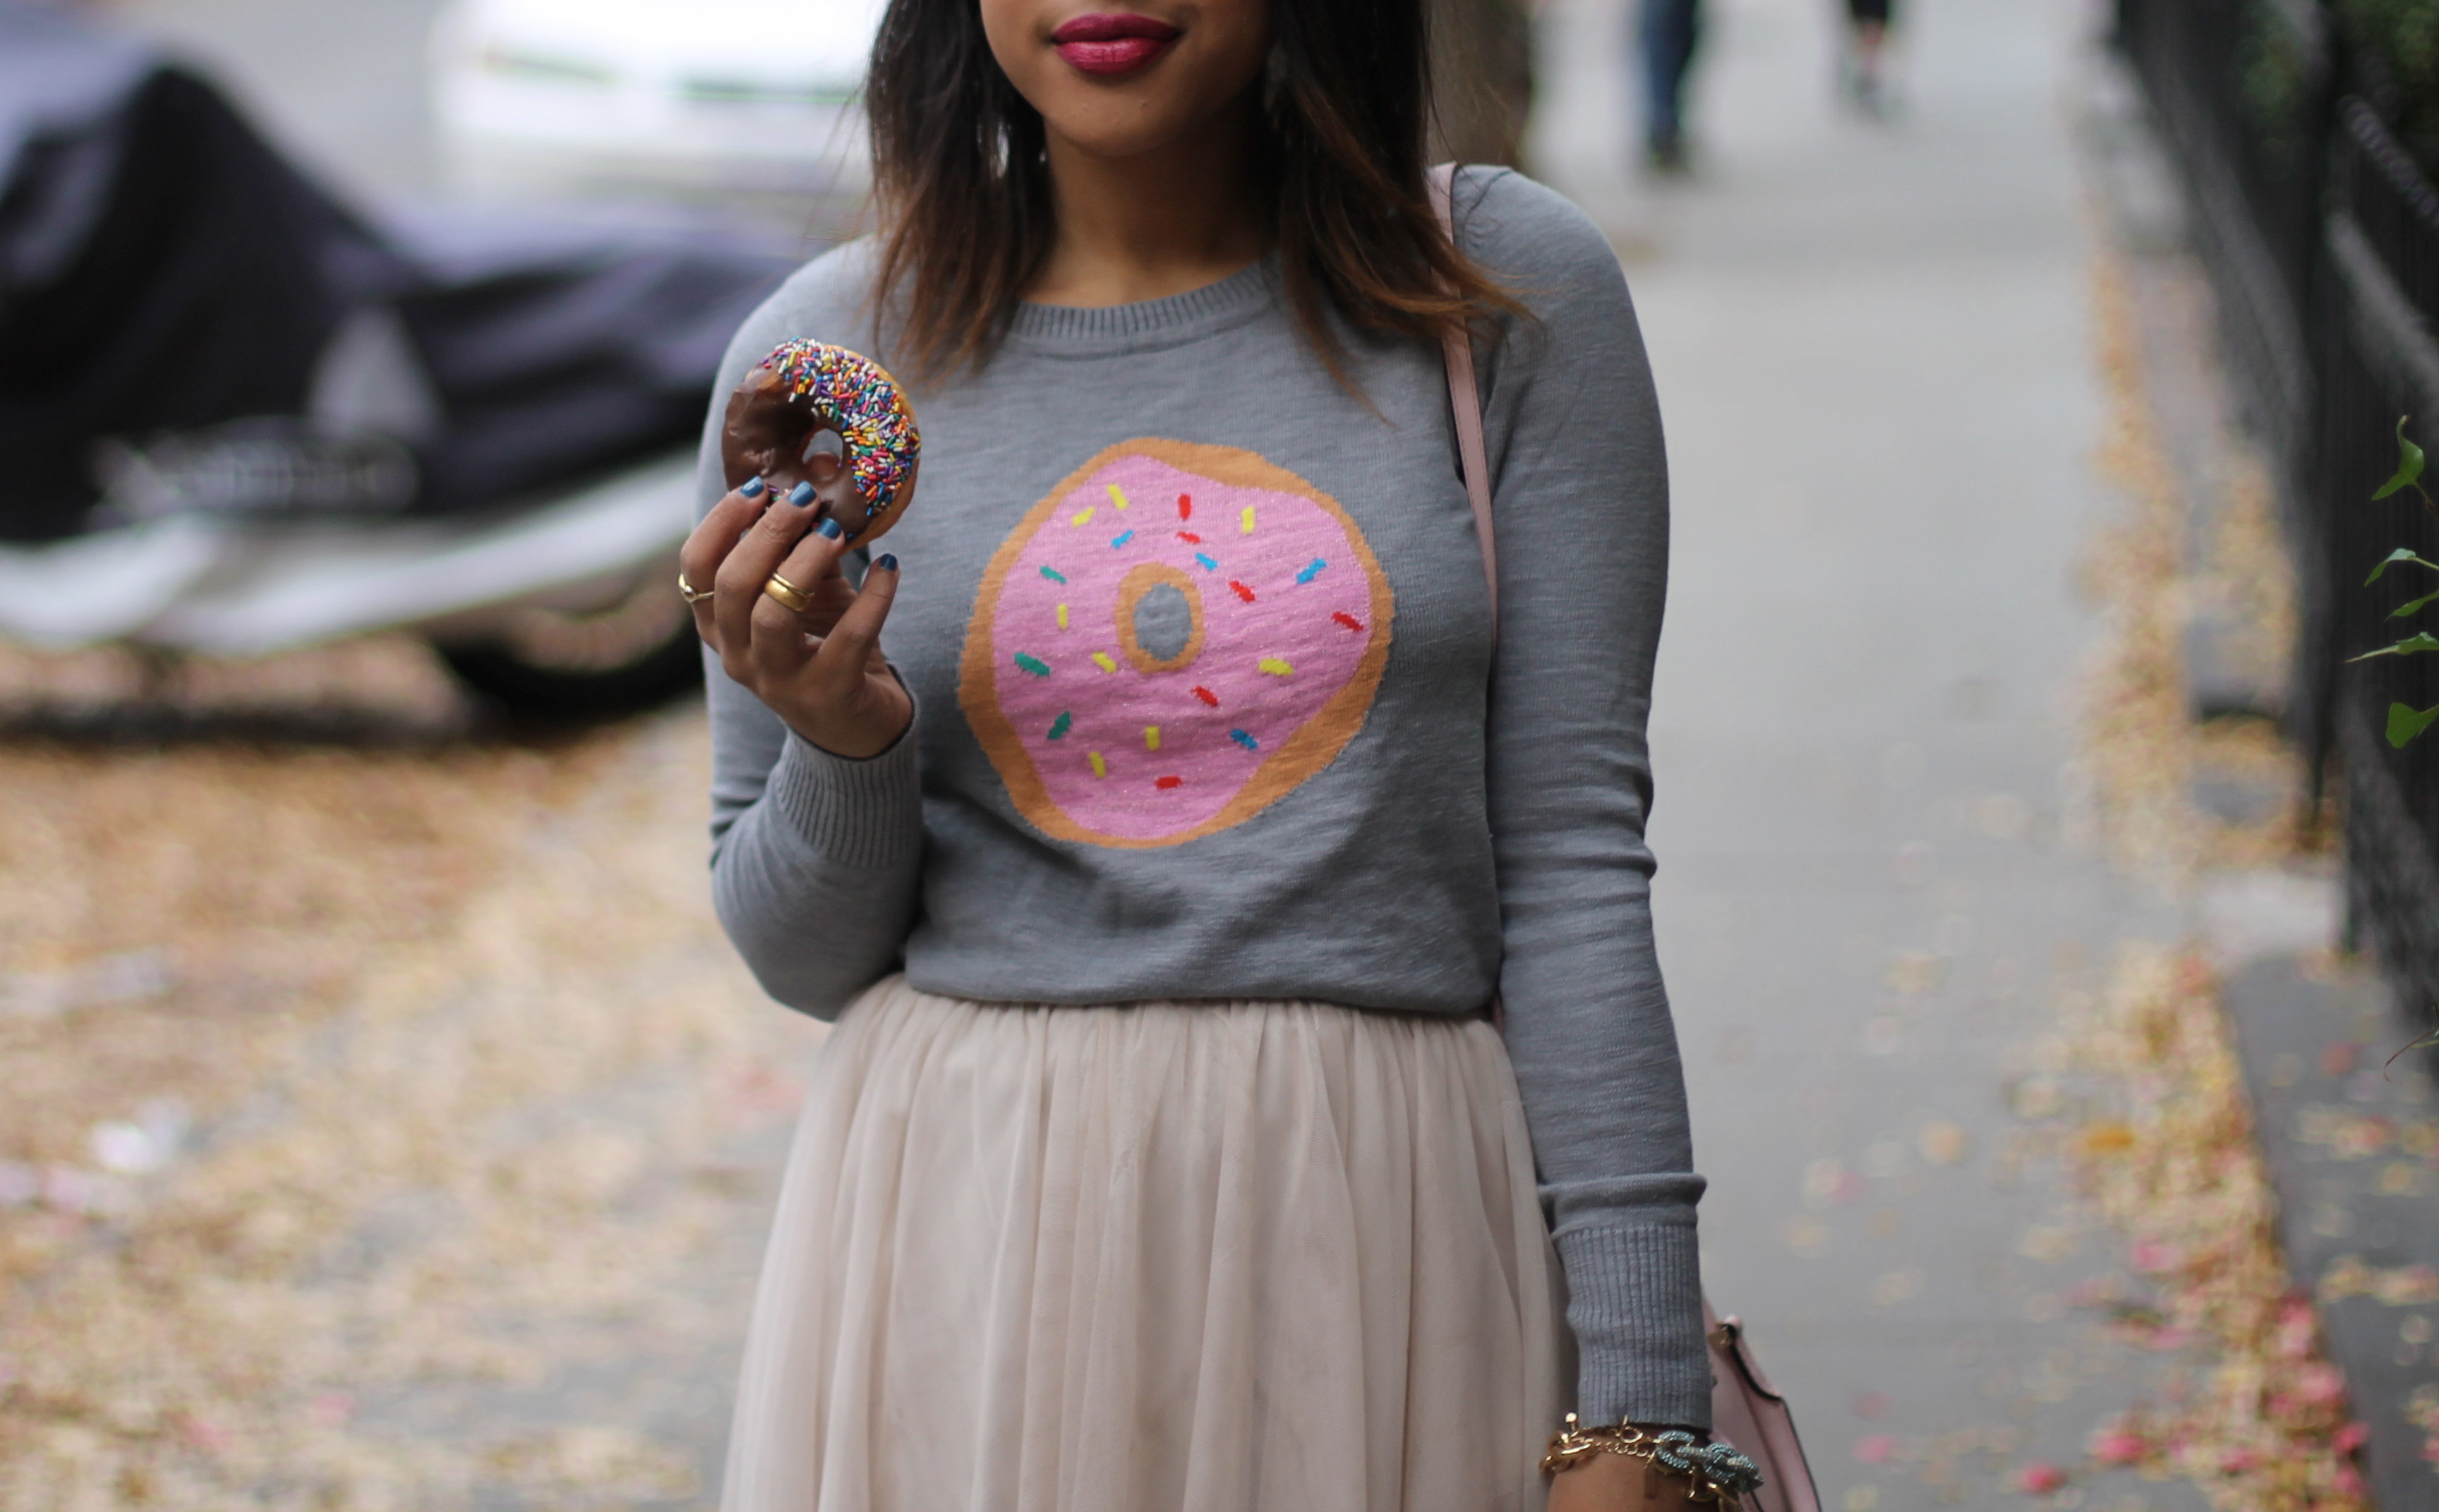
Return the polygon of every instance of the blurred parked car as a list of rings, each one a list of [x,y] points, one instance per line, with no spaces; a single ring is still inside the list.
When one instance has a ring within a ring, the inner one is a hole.
[[[54,648],[115,643],[170,653],[258,654],[379,630],[425,634],[464,680],[524,714],[597,714],[648,703],[694,679],[700,650],[672,584],[675,548],[691,527],[691,468],[719,358],[739,322],[796,263],[802,249],[723,227],[479,208],[368,215],[325,192],[262,139],[209,82],[137,42],[14,0],[0,0],[0,636]]]
[[[436,24],[434,87],[444,157],[454,178],[480,187],[520,187],[537,181],[586,184],[655,183],[712,190],[744,190],[811,196],[860,195],[869,185],[868,151],[859,98],[883,0],[454,0]]]

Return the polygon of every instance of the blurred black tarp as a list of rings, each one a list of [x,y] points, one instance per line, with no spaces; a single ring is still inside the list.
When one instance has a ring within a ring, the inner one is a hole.
[[[740,320],[795,264],[794,251],[751,234],[467,208],[373,220],[340,203],[286,162],[207,81],[145,45],[45,10],[0,0],[0,541],[51,541],[87,529],[105,497],[114,516],[197,508],[474,512],[690,442],[698,434],[719,357]]]

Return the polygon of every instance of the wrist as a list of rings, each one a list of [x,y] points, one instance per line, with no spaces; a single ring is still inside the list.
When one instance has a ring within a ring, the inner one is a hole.
[[[1612,1456],[1643,1462],[1647,1496],[1655,1496],[1663,1477],[1678,1482],[1686,1502],[1734,1512],[1763,1481],[1754,1462],[1729,1445],[1710,1443],[1707,1431],[1682,1427],[1657,1427],[1626,1423],[1588,1429],[1570,1412],[1561,1430],[1554,1435],[1539,1468],[1546,1475],[1558,1476]]]
[[[869,702],[842,717],[834,713],[827,718],[814,717],[810,711],[782,715],[783,721],[800,738],[822,753],[845,760],[861,761],[878,758],[895,749],[912,728],[914,712],[913,699],[892,667],[889,685],[873,689]]]
[[[822,754],[846,761],[871,761],[888,754],[903,740],[912,723],[911,706],[900,711],[893,723],[879,724],[787,721],[795,735]]]

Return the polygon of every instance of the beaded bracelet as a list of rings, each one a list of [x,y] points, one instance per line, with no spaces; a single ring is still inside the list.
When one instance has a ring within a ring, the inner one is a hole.
[[[1684,1430],[1666,1430],[1654,1434],[1628,1423],[1584,1430],[1571,1412],[1539,1466],[1543,1474],[1558,1474],[1598,1453],[1614,1453],[1641,1459],[1646,1463],[1646,1498],[1658,1495],[1660,1474],[1665,1470],[1693,1482],[1692,1502],[1712,1503],[1725,1512],[1736,1512],[1745,1497],[1763,1483],[1759,1468],[1751,1458],[1724,1443],[1704,1444]]]

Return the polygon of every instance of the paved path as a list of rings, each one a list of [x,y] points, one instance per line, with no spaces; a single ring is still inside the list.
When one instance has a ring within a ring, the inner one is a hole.
[[[2091,988],[2121,936],[2176,937],[2174,914],[2133,894],[2071,844],[2074,674],[2098,627],[2073,592],[2074,560],[2112,503],[2088,465],[2104,416],[2090,330],[2092,243],[2070,148],[2064,89],[2090,22],[2058,0],[1955,0],[1914,14],[1902,116],[1883,125],[1839,111],[1829,90],[1836,9],[1825,0],[1716,2],[1696,124],[1699,172],[1690,184],[1639,185],[1625,173],[1627,112],[1614,69],[1625,23],[1611,0],[1576,0],[1550,18],[1551,93],[1540,158],[1625,247],[1667,417],[1676,503],[1675,571],[1655,708],[1657,913],[1695,1103],[1708,1283],[1720,1307],[1742,1312],[1796,1402],[1830,1507],[2024,1503],[2015,1478],[2036,1461],[2074,1466],[2094,1423],[2143,1386],[2143,1369],[2063,1302],[2072,1285],[2117,1263],[2114,1241],[2078,1227],[2054,1170],[2010,1179],[2010,1077],[2028,1069],[2060,993]],[[2092,1504],[2193,1505],[2190,1490],[2130,1482],[2095,1486]]]

